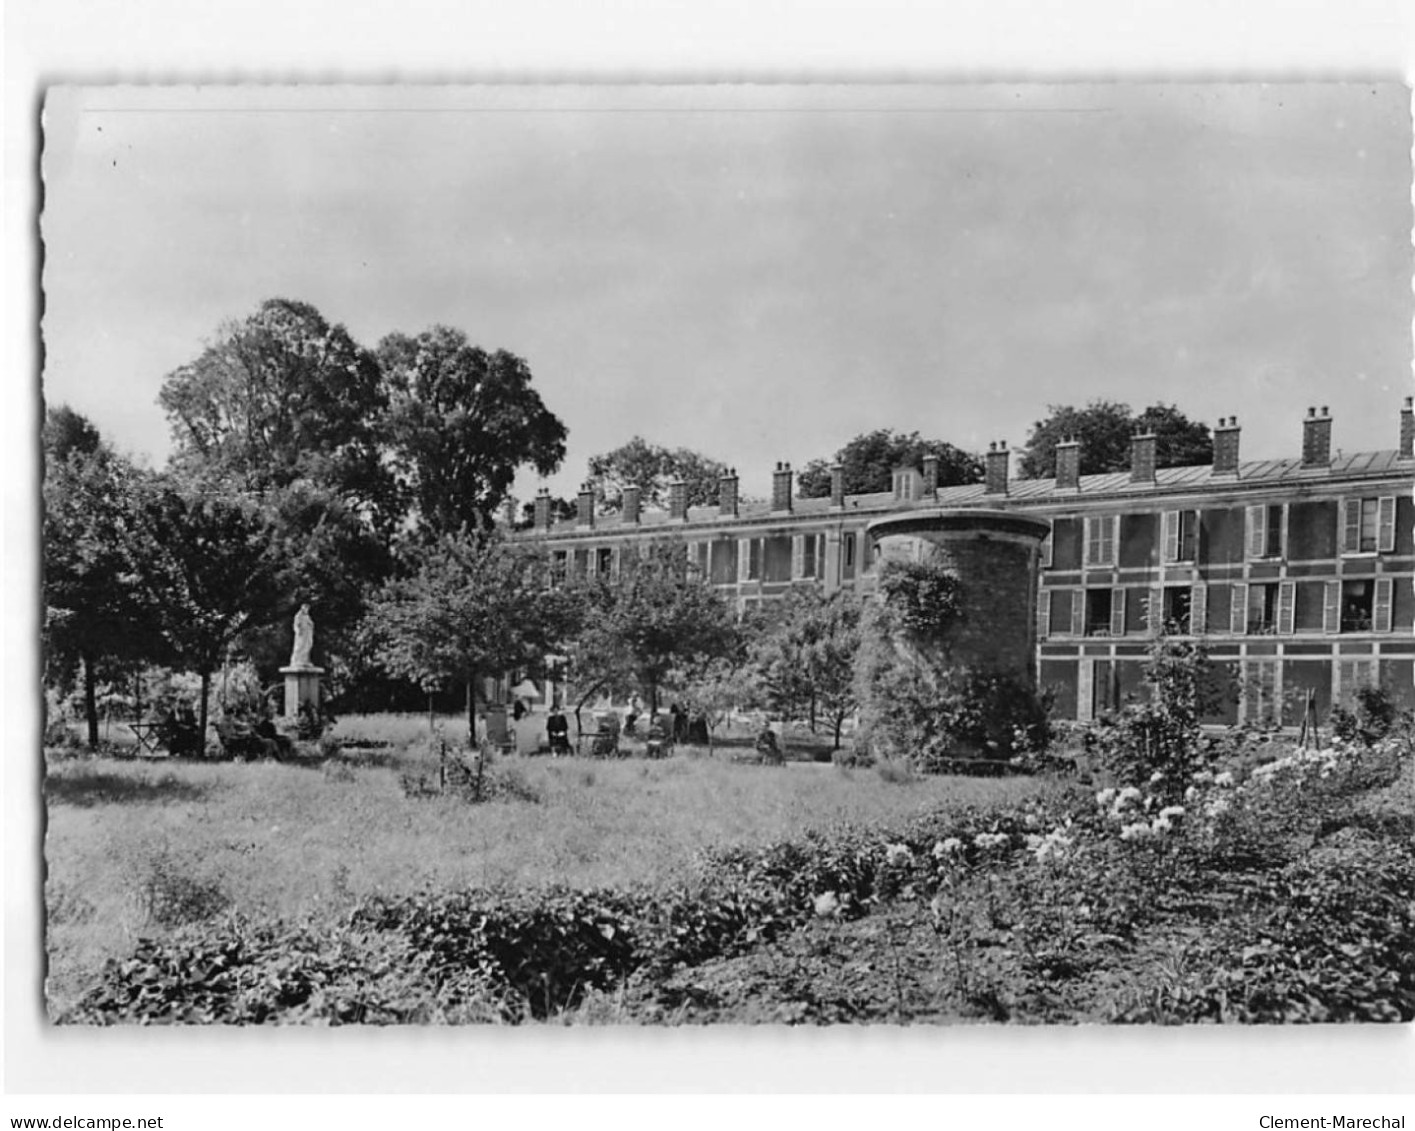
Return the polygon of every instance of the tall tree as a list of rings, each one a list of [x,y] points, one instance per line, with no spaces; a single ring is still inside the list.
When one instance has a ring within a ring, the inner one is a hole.
[[[210,677],[226,657],[228,650],[252,631],[273,623],[288,607],[288,564],[282,552],[273,515],[252,496],[201,491],[170,475],[156,478],[141,492],[135,514],[134,540],[148,557],[136,578],[157,629],[176,659],[200,677],[199,733],[205,735],[209,714]]]
[[[1208,463],[1212,460],[1213,446],[1208,426],[1188,419],[1177,407],[1156,403],[1137,415],[1124,403],[1094,400],[1085,407],[1050,405],[1046,419],[1035,422],[1026,444],[1019,471],[1024,478],[1050,478],[1056,474],[1056,444],[1069,437],[1080,441],[1080,474],[1096,474],[1126,470],[1130,467],[1131,437],[1137,429],[1150,430],[1156,434],[1156,466],[1160,468]]]
[[[311,304],[285,299],[271,299],[246,318],[227,323],[197,359],[166,376],[158,401],[169,416],[175,445],[174,468],[232,484],[239,489],[262,490],[305,479],[331,487],[390,524],[395,516],[387,513],[388,478],[378,450],[376,425],[387,400],[377,360],[339,325],[331,325]]]
[[[919,466],[925,454],[937,456],[939,461],[939,486],[948,486],[980,482],[983,476],[982,463],[978,457],[940,440],[924,440],[917,431],[905,434],[888,429],[880,429],[855,436],[829,460],[819,459],[810,461],[798,475],[797,493],[802,498],[825,497],[830,494],[830,469],[832,464],[842,464],[845,493],[860,494],[890,491],[894,469],[901,466]]]
[[[687,506],[710,505],[718,501],[719,479],[729,470],[726,465],[703,454],[684,448],[672,449],[651,443],[636,435],[625,444],[609,452],[590,457],[588,468],[588,481],[594,490],[597,509],[604,513],[616,513],[622,508],[622,490],[629,485],[642,488],[641,500],[644,506],[668,507],[668,484],[677,477],[685,481]]]
[[[554,473],[564,458],[567,430],[531,385],[532,376],[526,361],[507,351],[488,352],[469,343],[463,331],[436,325],[415,337],[396,333],[382,339],[377,350],[388,383],[389,403],[381,424],[405,509],[421,529],[435,536],[454,533],[462,528],[487,530],[510,489],[519,468],[529,465],[542,475]]]
[[[545,557],[530,548],[508,544],[493,535],[461,532],[429,541],[417,554],[417,567],[406,576],[389,581],[371,601],[362,632],[366,649],[389,675],[408,680],[430,694],[464,681],[471,689],[479,678],[538,663],[576,629],[580,606],[570,593],[549,588]],[[468,694],[469,725],[474,725],[474,695]]]
[[[146,552],[143,544],[132,539],[133,496],[139,472],[102,443],[96,429],[79,414],[62,407],[47,413],[44,431],[45,471],[42,489],[44,508],[42,534],[45,682],[51,686],[65,683],[76,667],[81,669],[88,743],[94,747],[98,741],[96,689],[99,665],[108,660],[135,660],[151,652],[151,643],[142,628],[145,616],[135,579],[133,554]]]

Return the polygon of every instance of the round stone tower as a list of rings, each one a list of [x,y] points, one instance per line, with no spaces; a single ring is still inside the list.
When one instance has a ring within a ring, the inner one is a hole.
[[[959,577],[963,615],[949,634],[952,654],[960,664],[1010,673],[1035,684],[1035,629],[1040,544],[1051,531],[1048,522],[1008,511],[973,509],[914,510],[878,519],[868,525],[867,534],[878,547],[881,564],[894,558],[944,564]]]

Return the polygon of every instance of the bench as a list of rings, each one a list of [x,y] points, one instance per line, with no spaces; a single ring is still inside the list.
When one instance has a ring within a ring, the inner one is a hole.
[[[293,754],[293,743],[288,737],[274,732],[272,725],[266,733],[259,733],[255,727],[225,721],[214,724],[224,755],[233,758],[241,757],[270,758],[282,760]]]

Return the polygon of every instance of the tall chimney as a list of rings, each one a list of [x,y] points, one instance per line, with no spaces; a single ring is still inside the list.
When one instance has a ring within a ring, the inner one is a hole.
[[[622,507],[621,511],[622,521],[627,524],[638,524],[640,520],[641,498],[641,487],[637,485],[630,485],[623,488],[621,494]]]
[[[772,504],[771,508],[773,512],[790,512],[792,508],[792,488],[793,474],[789,463],[778,462],[773,473],[772,498]]]
[[[986,454],[985,473],[985,494],[1008,494],[1008,474],[1010,454],[1005,441],[991,443],[989,450]]]
[[[669,513],[670,519],[687,519],[687,482],[680,478],[676,478],[669,482]]]
[[[1055,455],[1056,461],[1056,479],[1055,486],[1057,490],[1079,490],[1080,442],[1074,439],[1065,439],[1057,443]]]
[[[1131,482],[1141,482],[1154,483],[1156,476],[1156,457],[1157,439],[1155,434],[1151,432],[1135,433],[1132,437],[1131,452]]]
[[[829,470],[830,476],[830,490],[831,506],[838,508],[844,508],[844,467],[839,463],[831,465]]]
[[[1415,457],[1415,398],[1407,396],[1401,411],[1400,420],[1400,432],[1399,455],[1403,458]]]
[[[937,455],[925,454],[922,461],[923,483],[923,491],[925,499],[933,499],[937,498],[939,460]]]
[[[594,527],[594,493],[591,485],[588,481],[582,485],[578,495],[577,503],[576,526]]]
[[[541,488],[534,501],[534,529],[548,531],[551,525],[551,500],[548,488]]]
[[[738,476],[735,468],[731,468],[719,481],[719,507],[720,515],[734,517],[738,516]]]
[[[1309,407],[1309,416],[1303,423],[1302,467],[1328,466],[1331,461],[1331,419],[1327,407],[1323,406],[1319,416],[1315,407]]]
[[[1220,418],[1213,432],[1213,476],[1237,476],[1239,467],[1239,446],[1240,430],[1236,417]]]

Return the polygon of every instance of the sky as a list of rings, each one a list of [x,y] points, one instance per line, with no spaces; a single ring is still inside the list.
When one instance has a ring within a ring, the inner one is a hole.
[[[748,494],[767,495],[773,463],[828,457],[857,433],[883,426],[982,450],[998,439],[1018,448],[1049,405],[1116,399],[1139,409],[1161,400],[1208,424],[1237,415],[1245,459],[1297,455],[1306,406],[1330,406],[1339,450],[1393,448],[1400,402],[1411,390],[1411,99],[1401,84],[571,87],[95,88],[51,92],[44,112],[43,394],[87,414],[118,447],[161,465],[171,442],[156,396],[166,374],[197,355],[223,324],[278,296],[308,301],[370,348],[385,334],[445,324],[527,359],[542,399],[569,427],[568,457],[548,486],[572,497],[590,458],[638,435],[735,464]],[[529,472],[515,486],[524,501],[540,484]]]

